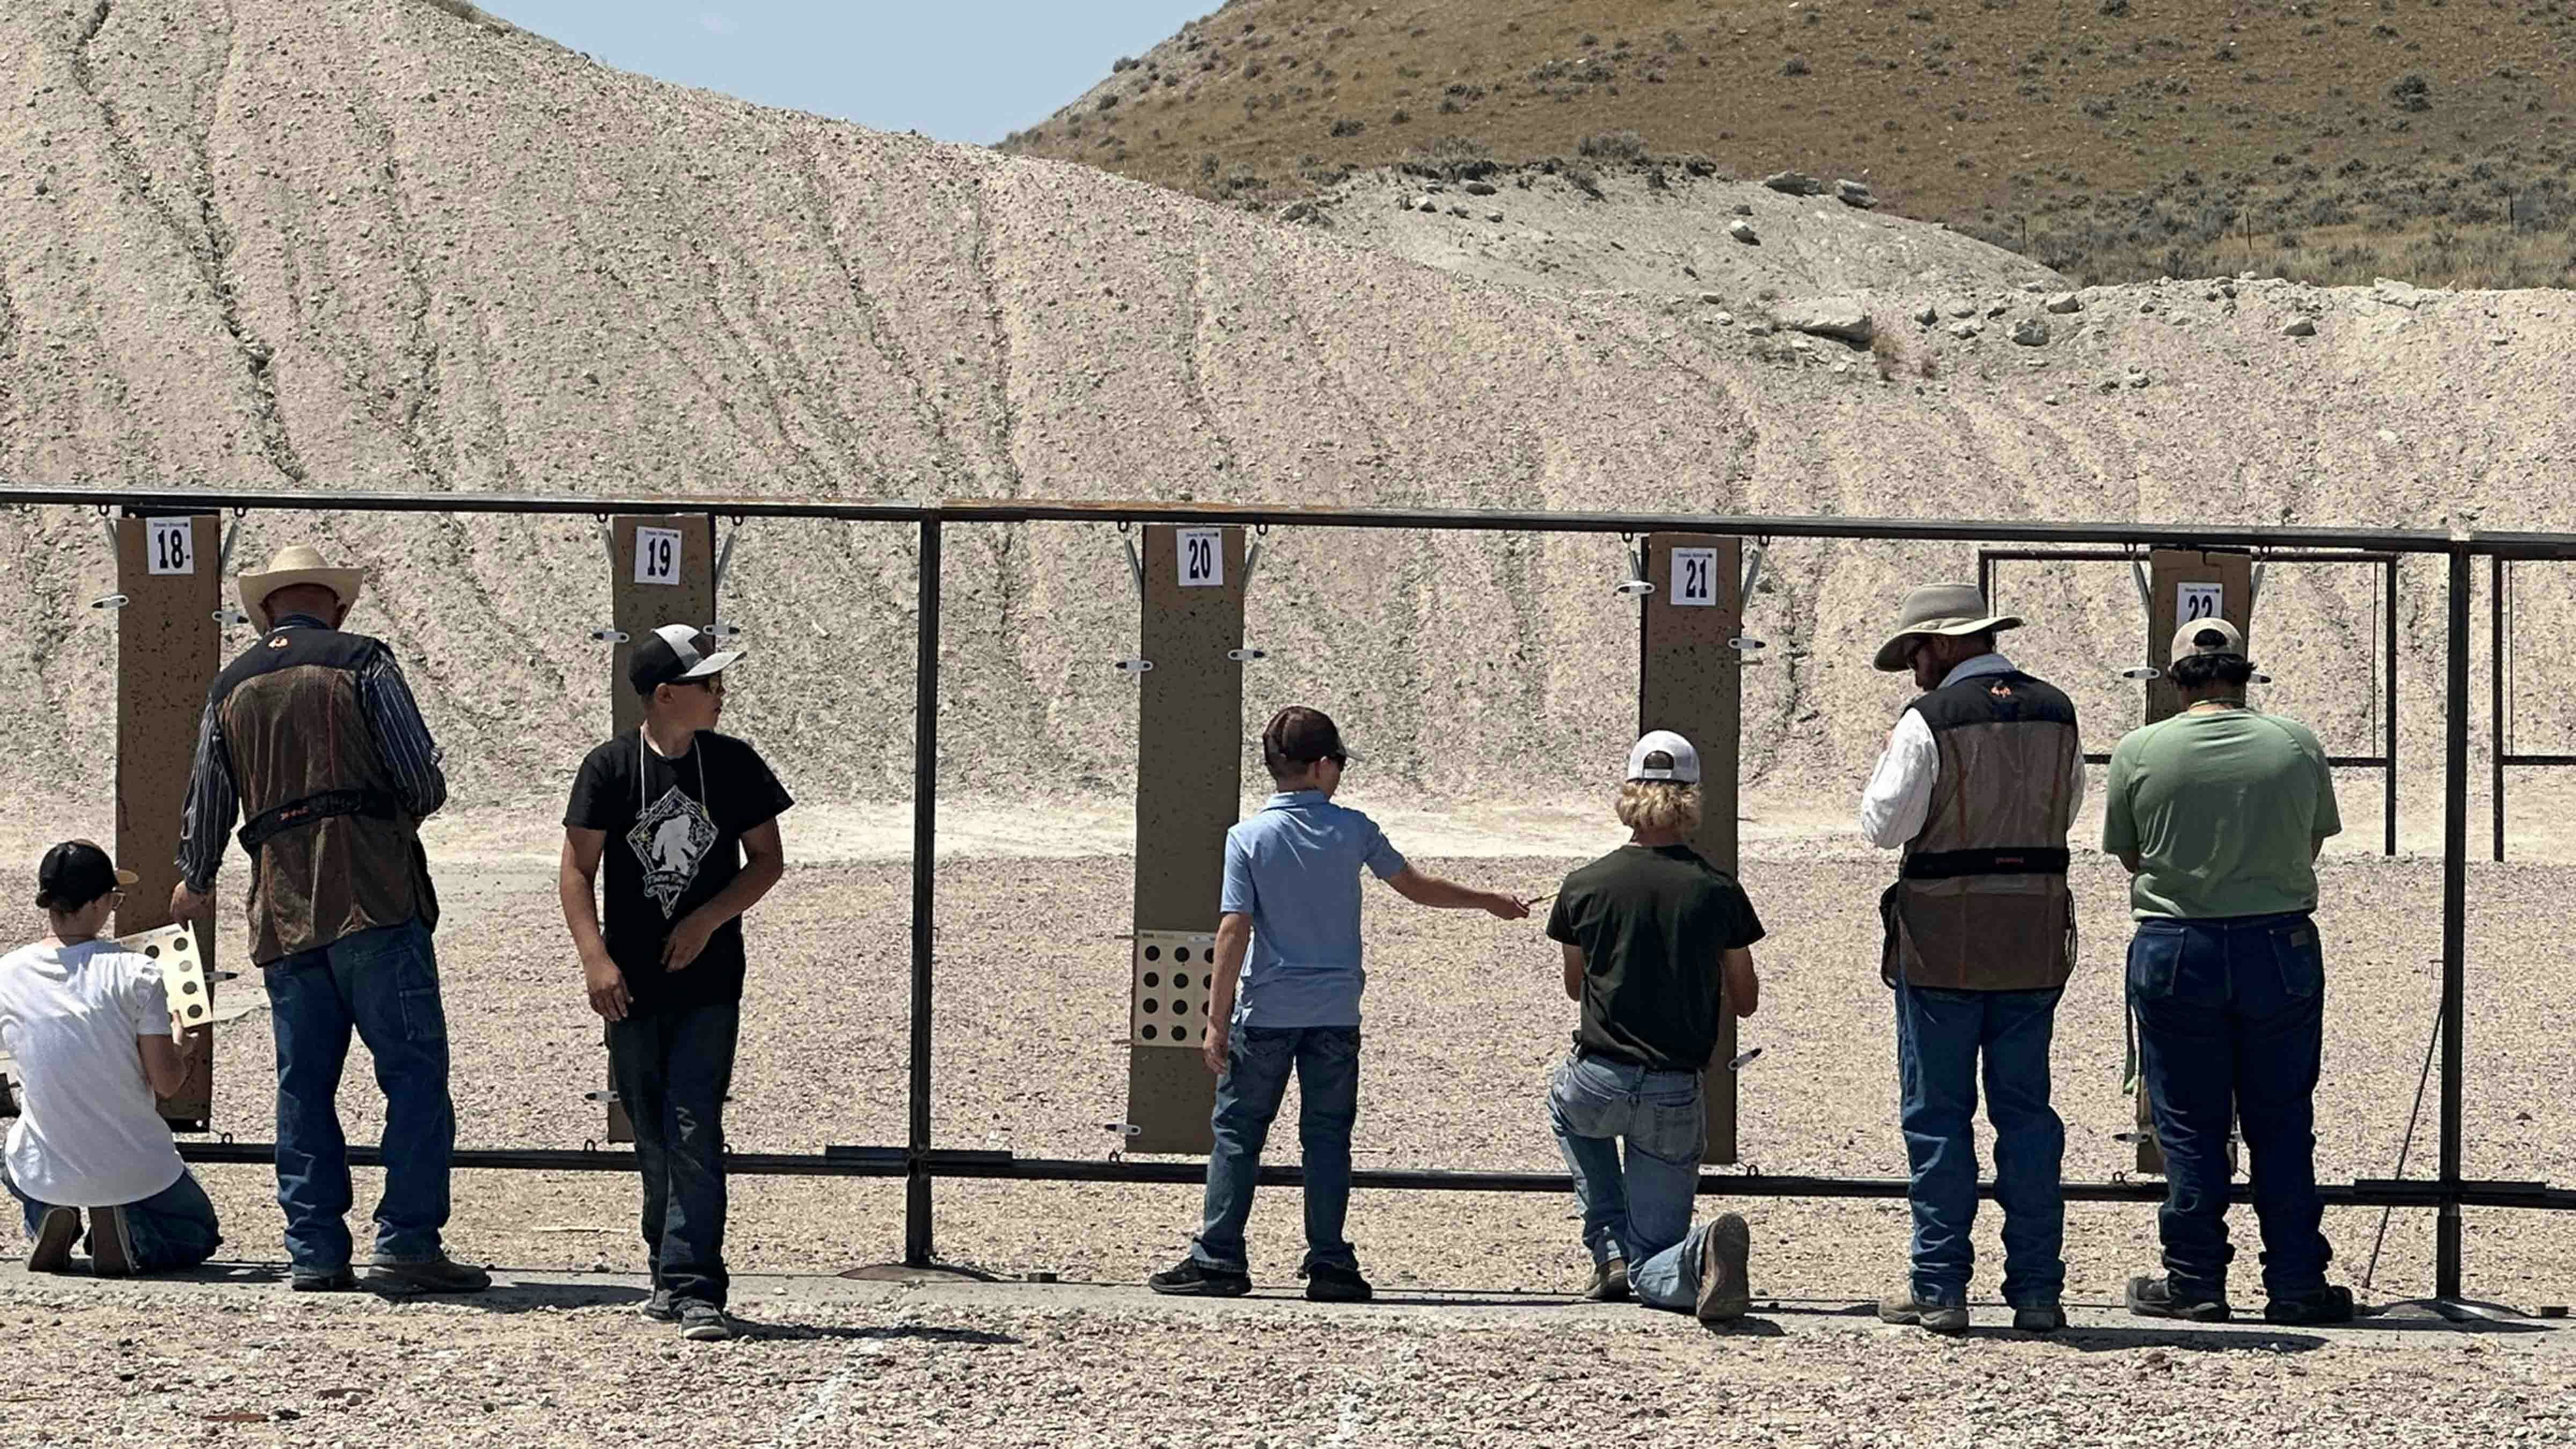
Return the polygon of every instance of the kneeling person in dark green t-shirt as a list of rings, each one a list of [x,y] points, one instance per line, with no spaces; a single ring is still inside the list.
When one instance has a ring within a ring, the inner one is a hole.
[[[1764,931],[1741,886],[1686,845],[1700,827],[1699,764],[1694,747],[1677,733],[1655,730],[1636,742],[1618,798],[1618,818],[1633,831],[1628,845],[1568,875],[1548,924],[1548,936],[1562,944],[1566,994],[1581,1005],[1580,1027],[1550,1087],[1550,1121],[1571,1172],[1594,1265],[1593,1299],[1635,1295],[1653,1306],[1693,1310],[1704,1322],[1737,1318],[1749,1309],[1747,1224],[1731,1212],[1691,1228],[1690,1215],[1705,1137],[1700,1075],[1716,1049],[1725,1011],[1746,1018],[1757,1009],[1758,981],[1750,949]]]
[[[577,774],[566,816],[559,886],[565,918],[581,960],[590,1005],[606,1020],[614,1087],[632,1122],[643,1180],[642,1228],[654,1285],[644,1312],[697,1340],[731,1337],[722,1249],[726,1201],[722,1112],[735,1056],[746,963],[740,917],[780,880],[785,864],[776,818],[793,802],[752,746],[714,731],[724,704],[723,671],[740,657],[688,625],[666,625],[641,639],[632,653],[629,681],[644,699],[644,723],[594,749]],[[602,859],[607,863],[604,930],[596,893]]]

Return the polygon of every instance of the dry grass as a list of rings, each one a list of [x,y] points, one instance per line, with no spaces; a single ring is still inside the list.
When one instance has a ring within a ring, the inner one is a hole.
[[[1427,120],[1505,163],[1579,157],[1590,166],[1652,164],[1652,156],[1708,155],[1747,175],[1788,167],[1826,176],[1866,177],[1891,210],[1952,223],[2098,282],[2247,267],[2245,229],[2252,227],[2253,269],[2333,282],[2399,274],[2424,283],[2527,285],[2568,280],[2568,248],[2554,241],[2571,156],[2561,95],[2576,18],[2569,0],[2390,0],[2341,12],[2313,3],[2043,6],[2031,0],[1922,0],[1903,9],[1833,3],[1760,11],[1699,0],[1402,0],[1354,15],[1308,0],[1241,0],[1184,30],[1004,150],[1075,159],[1219,199],[1275,204],[1358,168],[1401,163]],[[1264,181],[1256,188],[1217,185],[1238,164]]]

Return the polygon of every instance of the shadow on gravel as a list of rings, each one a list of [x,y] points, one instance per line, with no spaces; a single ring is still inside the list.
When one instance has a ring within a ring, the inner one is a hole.
[[[736,1319],[740,1337],[757,1341],[834,1340],[860,1342],[906,1340],[934,1343],[985,1346],[1014,1346],[1025,1341],[1012,1334],[982,1330],[918,1325],[865,1326],[819,1325]]]

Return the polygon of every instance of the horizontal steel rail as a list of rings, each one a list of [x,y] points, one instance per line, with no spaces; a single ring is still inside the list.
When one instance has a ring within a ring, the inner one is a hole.
[[[815,495],[529,494],[468,490],[409,492],[275,488],[0,485],[0,506],[92,506],[151,512],[240,510],[580,516],[643,513],[971,524],[1037,522],[1258,524],[1368,529],[1589,533],[1696,532],[1748,537],[1920,541],[2005,541],[2169,547],[2374,550],[2383,553],[2442,554],[2464,546],[2481,555],[2576,558],[2576,534],[2483,534],[2466,541],[2427,530],[2139,523],[2057,523],[2027,519],[1957,520],[1857,517],[1391,508],[1137,500],[960,499],[912,500]]]
[[[915,1154],[899,1147],[830,1147],[819,1153],[728,1153],[725,1164],[730,1175],[904,1179],[916,1165],[930,1178],[1180,1186],[1204,1184],[1205,1165],[1186,1161],[1023,1158],[1004,1152],[936,1149]],[[1903,1200],[1910,1189],[1906,1179],[1747,1173],[1702,1173],[1698,1193],[1716,1197]],[[1571,1195],[1573,1183],[1566,1173],[1357,1168],[1352,1175],[1353,1186],[1365,1189]],[[466,1149],[453,1153],[457,1169],[635,1173],[639,1169],[633,1151],[582,1148]],[[2447,1192],[2440,1180],[2364,1180],[2319,1185],[2324,1202],[2333,1206],[2440,1207]],[[2465,1180],[2452,1195],[2465,1206],[2576,1210],[2576,1193],[2533,1182]],[[2068,1181],[2060,1185],[2068,1202],[2162,1202],[2167,1190],[2162,1181],[2121,1179],[2106,1182]],[[274,1144],[241,1142],[182,1142],[182,1157],[201,1164],[268,1165],[274,1162]],[[1294,1164],[1264,1164],[1257,1179],[1263,1187],[1301,1187],[1304,1173]],[[381,1152],[375,1147],[351,1145],[353,1166],[382,1166]],[[2232,1201],[2250,1203],[2251,1185],[2236,1183]],[[1995,1184],[1984,1181],[1979,1192],[1992,1199]]]

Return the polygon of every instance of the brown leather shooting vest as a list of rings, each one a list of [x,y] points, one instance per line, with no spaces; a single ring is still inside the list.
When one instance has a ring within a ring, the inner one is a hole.
[[[1925,826],[1904,848],[1901,877],[1883,896],[1883,978],[1920,987],[1973,990],[2034,990],[2061,987],[2072,974],[2076,945],[2066,849],[2082,764],[2074,708],[2065,694],[2033,677],[2016,671],[1970,676],[1925,695],[1911,706],[1931,729],[1940,757]]]
[[[252,960],[262,966],[369,929],[420,921],[434,927],[439,913],[415,827],[381,755],[359,693],[358,675],[385,647],[373,638],[316,627],[272,631],[217,677],[208,697],[220,723],[243,815],[241,841],[253,864],[248,906]]]

